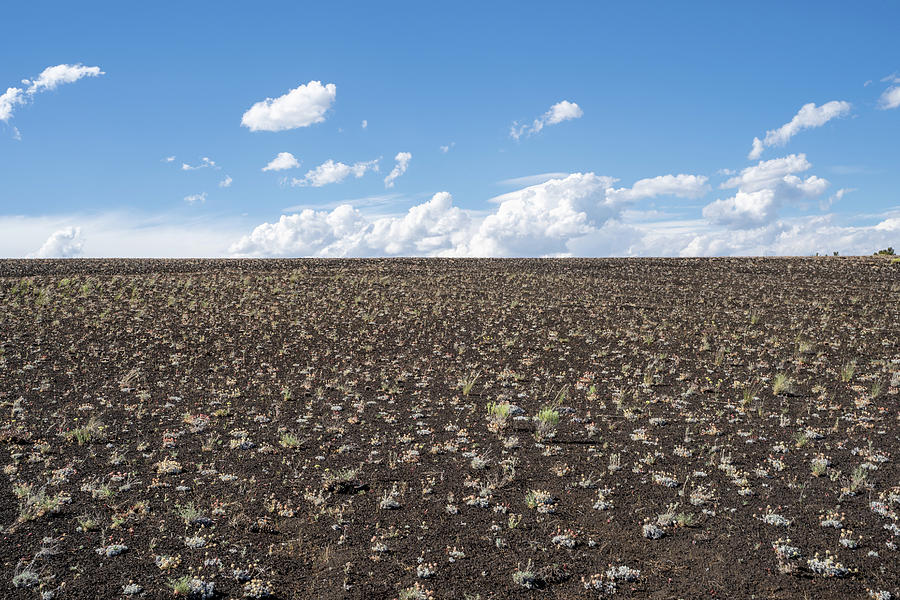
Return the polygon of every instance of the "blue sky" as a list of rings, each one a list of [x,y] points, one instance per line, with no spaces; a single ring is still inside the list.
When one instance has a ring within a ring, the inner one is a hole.
[[[20,3],[4,8],[5,31],[0,43],[0,92],[8,91],[0,105],[0,256],[73,256],[668,255],[868,253],[900,239],[900,85],[899,4],[876,2],[849,7],[846,3],[547,3],[272,3],[257,7],[222,2],[142,5],[120,3]],[[261,170],[283,152],[281,165],[293,168]],[[406,166],[389,182],[384,181],[400,161]],[[765,144],[753,155],[754,137]]]

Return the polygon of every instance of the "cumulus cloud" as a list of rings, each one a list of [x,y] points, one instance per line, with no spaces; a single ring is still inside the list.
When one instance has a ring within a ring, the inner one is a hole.
[[[674,175],[670,174],[639,180],[630,188],[622,188],[612,189],[607,192],[608,196],[621,201],[634,201],[661,196],[675,196],[685,198],[699,198],[706,194],[709,189],[707,177],[703,176],[682,174]]]
[[[556,124],[568,120],[580,118],[583,114],[582,109],[575,103],[567,101],[561,101],[551,107],[550,111],[544,116],[546,120],[546,124]]]
[[[557,124],[569,120],[577,119],[583,116],[583,110],[575,103],[564,100],[551,106],[549,110],[530,124],[521,124],[514,122],[510,129],[510,137],[516,140],[539,133],[545,126]]]
[[[363,248],[366,253],[382,253],[388,255],[435,255],[451,253],[461,244],[467,235],[471,220],[468,214],[452,204],[452,196],[446,192],[438,192],[427,202],[411,207],[404,216],[398,218],[386,217],[375,220],[363,238]]]
[[[807,159],[805,154],[791,154],[785,157],[762,161],[756,165],[745,168],[738,174],[728,179],[720,186],[724,189],[733,188],[740,188],[746,191],[754,191],[771,187],[781,181],[787,175],[808,170],[812,166]]]
[[[725,199],[719,199],[703,208],[703,216],[718,224],[738,229],[755,227],[766,223],[775,218],[779,204],[774,190],[770,189],[766,189],[753,192],[738,191],[735,196]]]
[[[52,233],[38,250],[30,257],[39,258],[68,258],[78,256],[82,253],[82,249],[81,228],[69,226]]]
[[[291,215],[282,215],[277,223],[263,223],[231,246],[230,253],[246,256],[345,256],[347,246],[352,246],[366,224],[363,216],[354,208],[347,204],[336,207],[333,211],[316,211],[310,208]]]
[[[471,222],[468,214],[453,205],[451,194],[441,191],[424,203],[412,207],[403,216],[368,218],[348,204],[343,204],[330,211],[307,209],[293,215],[282,215],[278,222],[259,225],[248,235],[243,237],[231,247],[232,253],[245,256],[366,256],[429,255],[452,254],[456,246],[463,242]]]
[[[262,171],[274,171],[285,170],[299,167],[301,163],[289,152],[279,152],[276,157],[269,162],[266,166],[262,168]]]
[[[217,184],[221,188],[227,188],[231,186],[233,182],[232,176],[226,175],[224,179]]]
[[[443,192],[397,216],[370,217],[347,203],[330,210],[306,209],[299,213],[281,216],[277,222],[261,224],[231,246],[232,254],[244,256],[546,256],[661,255],[676,256],[771,253],[810,254],[827,246],[845,252],[867,252],[870,245],[886,244],[900,220],[885,220],[876,226],[854,228],[837,226],[828,219],[777,221],[771,205],[787,198],[819,193],[824,181],[814,177],[802,179],[794,174],[810,167],[803,156],[790,156],[747,168],[725,184],[739,188],[733,199],[732,214],[723,211],[720,224],[713,219],[680,219],[658,214],[643,218],[641,211],[628,210],[638,200],[668,193],[694,197],[705,192],[706,180],[701,176],[662,176],[640,180],[629,188],[614,188],[616,179],[591,173],[573,173],[492,198],[493,209],[486,214],[455,207],[449,193]],[[730,229],[731,220],[738,220],[743,227]]]
[[[98,66],[89,67],[79,64],[72,65],[62,64],[48,67],[42,71],[40,75],[33,79],[22,79],[25,88],[9,87],[0,97],[0,121],[7,122],[13,115],[15,107],[27,103],[38,93],[49,90],[53,90],[63,83],[71,83],[86,77],[95,77],[105,74]]]
[[[278,222],[261,224],[230,248],[237,255],[264,256],[378,256],[386,255],[471,256],[529,256],[562,255],[571,253],[570,243],[577,238],[594,233],[628,204],[628,200],[608,198],[607,192],[616,180],[591,173],[576,173],[518,190],[493,199],[497,208],[485,217],[453,206],[451,194],[444,192],[436,194],[427,202],[414,206],[401,216],[368,217],[349,205],[341,205],[331,211],[304,210],[299,213],[281,216]]]
[[[801,177],[812,166],[803,154],[792,154],[731,172],[721,188],[735,190],[732,197],[709,204],[703,209],[703,218],[634,209],[636,201],[667,194],[695,198],[708,193],[708,179],[699,175],[666,175],[638,180],[630,187],[615,187],[616,179],[591,173],[563,174],[490,199],[489,211],[466,210],[454,205],[452,196],[444,191],[398,215],[369,215],[346,203],[331,210],[308,208],[299,213],[282,215],[278,221],[261,224],[232,244],[230,252],[239,256],[482,256],[486,257],[547,256],[639,256],[800,255],[837,251],[846,254],[868,254],[880,247],[895,244],[900,227],[900,212],[886,213],[872,225],[841,225],[834,215],[779,218],[778,210],[784,203],[823,196],[829,182],[816,176]],[[852,189],[836,191],[828,202],[838,200]]]
[[[765,161],[761,161],[756,165],[744,169],[737,175],[732,177],[722,184],[722,189],[737,188],[735,195],[729,198],[717,200],[703,208],[703,216],[717,224],[736,229],[755,228],[771,222],[777,217],[778,210],[785,202],[817,197],[823,194],[829,184],[827,180],[813,175],[803,179],[794,174],[808,170],[811,166],[804,154],[792,154],[786,157]]]
[[[188,205],[201,204],[205,203],[207,195],[205,191],[201,193],[189,195],[184,197],[184,200]]]
[[[473,256],[538,256],[563,254],[569,252],[568,244],[570,240],[591,233],[598,226],[618,213],[624,203],[606,195],[616,179],[589,173],[575,173],[561,179],[554,179],[494,198],[498,205],[496,211],[485,217],[469,242],[459,250],[461,254]]]
[[[893,74],[882,79],[882,82],[888,82],[894,84],[887,88],[882,94],[879,99],[879,107],[883,110],[894,109],[900,106],[900,85],[895,85],[900,83],[900,76]],[[2,109],[0,109],[0,114],[2,114]]]
[[[449,152],[455,145],[455,142],[450,142],[449,144],[440,146],[439,148],[441,152],[445,154]]]
[[[847,115],[851,109],[851,103],[844,101],[831,101],[817,107],[814,103],[805,104],[791,120],[777,129],[767,131],[764,139],[754,138],[748,158],[755,160],[759,158],[766,147],[783,146],[795,135],[805,129],[820,127],[833,119]]]
[[[25,103],[26,102],[23,90],[15,87],[9,87],[0,97],[0,121],[7,122],[12,116],[16,105]]]
[[[163,162],[169,163],[174,162],[174,161],[176,157],[173,154],[172,156],[168,156],[162,159]]]
[[[408,152],[399,152],[395,157],[395,166],[384,180],[385,186],[387,188],[393,188],[395,180],[405,173],[412,158],[412,154]]]
[[[366,129],[368,125],[368,121],[364,119],[361,123],[361,127],[362,129]]]
[[[896,239],[896,233],[900,233],[900,217],[892,217],[884,220],[874,226],[874,230],[893,233]],[[876,244],[880,246],[887,245],[887,242]]]
[[[304,127],[324,121],[326,113],[336,99],[336,86],[332,83],[324,85],[319,81],[313,80],[306,84],[302,84],[277,98],[267,98],[254,104],[243,114],[241,124],[253,131],[281,131]]]
[[[361,178],[367,171],[379,171],[379,159],[363,162],[357,162],[350,165],[329,159],[324,163],[307,172],[304,178],[294,178],[290,181],[292,186],[304,186],[321,187],[329,184],[338,183],[350,176]]]
[[[183,163],[181,169],[187,171],[192,170],[196,170],[204,168],[217,168],[215,162],[207,157],[203,157],[200,163],[193,166],[187,163]]]

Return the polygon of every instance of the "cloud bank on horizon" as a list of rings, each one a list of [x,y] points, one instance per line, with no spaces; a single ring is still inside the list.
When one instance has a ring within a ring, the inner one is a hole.
[[[719,230],[696,224],[697,233],[677,228],[677,221],[658,224],[629,223],[628,209],[640,200],[662,194],[695,198],[707,186],[704,176],[678,174],[639,180],[631,188],[615,188],[616,178],[588,173],[575,173],[502,195],[493,200],[497,208],[484,217],[453,205],[452,195],[444,191],[396,216],[368,217],[347,203],[328,211],[304,210],[261,225],[228,247],[228,254],[247,257],[288,256],[345,257],[390,256],[481,257],[547,257],[615,255],[707,256],[721,254],[810,254],[821,248],[822,238],[837,239],[844,246],[865,254],[872,243],[886,245],[900,233],[900,217],[888,217],[869,227],[840,227],[827,215],[780,221],[775,218],[779,202],[790,199],[821,196],[828,182],[813,175],[804,180],[792,174],[811,168],[803,155],[762,162],[722,184],[724,188],[739,188],[736,196],[708,204],[703,211],[712,221],[725,223],[729,230]]]
[[[703,209],[728,225],[721,229],[701,220],[645,220],[635,205],[660,178],[641,179],[629,188],[614,188],[615,178],[588,173],[575,173],[499,196],[496,209],[488,214],[455,206],[450,192],[439,192],[399,215],[372,216],[347,203],[330,210],[305,209],[256,226],[244,235],[234,223],[218,228],[203,224],[169,225],[124,214],[113,219],[63,218],[86,223],[83,227],[64,226],[53,231],[38,250],[28,255],[34,257],[119,256],[117,249],[128,243],[134,247],[133,256],[280,257],[380,257],[403,256],[450,257],[672,256],[677,257],[734,255],[808,255],[838,246],[850,254],[869,254],[871,248],[892,246],[900,235],[900,210],[891,211],[871,226],[841,225],[829,214],[780,219],[772,218],[772,198],[782,194],[805,194],[803,186],[783,190],[781,180],[751,192],[740,192],[728,201],[717,200]],[[0,217],[0,227],[16,227],[19,232],[47,230],[50,224]],[[93,231],[100,242],[92,253],[85,252],[85,243]],[[187,204],[206,202],[205,194],[185,197]],[[671,181],[695,176],[660,176]],[[668,192],[689,193],[676,187]],[[172,238],[183,243],[172,246]]]

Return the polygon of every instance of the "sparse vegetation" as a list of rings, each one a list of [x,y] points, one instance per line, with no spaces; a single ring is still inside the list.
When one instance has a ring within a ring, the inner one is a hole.
[[[493,431],[500,432],[506,429],[509,424],[511,416],[511,405],[507,402],[500,403],[492,402],[487,405],[489,428]]]
[[[790,377],[783,373],[779,373],[775,375],[772,386],[772,391],[775,396],[791,393],[793,388],[793,381]]]
[[[873,256],[832,259],[448,261],[0,261],[0,428],[9,501],[4,531],[2,597],[17,600],[39,597],[336,598],[695,597],[863,598],[900,592],[896,561],[900,491],[896,445],[900,364],[896,324],[897,266]]]
[[[98,441],[101,437],[103,427],[102,423],[93,416],[85,425],[77,427],[65,432],[64,436],[68,441],[75,440],[78,445],[83,445],[93,441]]]

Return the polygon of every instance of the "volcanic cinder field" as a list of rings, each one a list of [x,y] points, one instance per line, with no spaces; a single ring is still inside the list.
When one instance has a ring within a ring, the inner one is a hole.
[[[0,596],[7,598],[483,598],[896,598],[900,593],[900,265],[885,257],[792,259],[444,260],[16,260],[0,262],[0,427],[3,475],[0,479]]]

